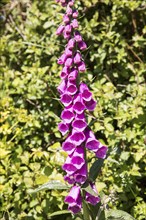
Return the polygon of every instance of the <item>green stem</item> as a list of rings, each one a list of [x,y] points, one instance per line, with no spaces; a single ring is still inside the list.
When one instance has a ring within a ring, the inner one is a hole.
[[[83,220],[91,220],[91,219],[88,208],[84,200],[83,203]]]

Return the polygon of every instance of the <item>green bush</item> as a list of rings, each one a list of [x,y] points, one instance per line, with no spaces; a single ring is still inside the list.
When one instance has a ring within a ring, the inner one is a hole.
[[[15,0],[8,3],[2,1],[0,23],[1,32],[0,51],[1,60],[0,71],[0,115],[0,138],[0,171],[1,175],[0,186],[1,197],[0,202],[0,219],[49,219],[48,216],[55,211],[67,208],[63,201],[66,191],[49,190],[29,195],[29,190],[51,180],[58,180],[64,183],[61,166],[65,159],[66,155],[61,149],[62,138],[57,128],[57,124],[60,120],[61,107],[56,87],[60,81],[60,68],[56,62],[61,52],[64,48],[64,40],[55,36],[55,32],[62,19],[62,10],[55,0],[41,1],[21,0]],[[95,0],[75,1],[80,13],[79,23],[82,34],[89,48],[83,53],[87,66],[87,72],[80,77],[88,84],[99,103],[93,115],[89,115],[88,119],[98,139],[109,147],[108,156],[96,183],[99,192],[105,193],[106,198],[105,205],[113,209],[120,209],[129,213],[137,220],[144,220],[146,213],[145,175],[146,153],[144,129],[146,123],[145,104],[146,99],[145,94],[144,75],[146,71],[145,59],[146,55],[146,9],[145,0],[134,0],[130,1],[110,0],[101,1]],[[65,215],[59,219],[67,219]]]

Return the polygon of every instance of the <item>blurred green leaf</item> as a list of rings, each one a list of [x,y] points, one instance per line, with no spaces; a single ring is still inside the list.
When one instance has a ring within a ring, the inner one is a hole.
[[[70,188],[66,185],[57,180],[53,180],[51,181],[50,181],[44,184],[33,190],[34,189],[30,189],[29,188],[28,193],[33,194],[31,193],[36,193],[43,190],[61,190]]]

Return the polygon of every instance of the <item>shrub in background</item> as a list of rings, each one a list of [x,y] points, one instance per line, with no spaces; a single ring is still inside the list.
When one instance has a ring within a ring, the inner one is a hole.
[[[28,194],[28,189],[37,187],[39,185],[55,179],[63,182],[61,167],[65,160],[66,156],[61,149],[62,138],[58,131],[57,125],[61,109],[56,88],[59,83],[59,74],[61,69],[56,65],[56,60],[63,49],[64,41],[56,38],[55,31],[62,19],[61,9],[53,0],[33,1],[27,0],[19,1],[15,0],[6,5],[2,5],[0,21],[1,32],[0,51],[1,55],[0,76],[0,110],[1,114],[0,123],[0,155],[1,159],[0,170],[1,175],[0,188],[1,194],[0,217],[6,219],[47,219],[50,214],[57,210],[65,208],[63,200],[67,191],[50,190],[33,194]],[[141,220],[145,219],[145,209],[146,197],[144,193],[145,183],[145,138],[144,134],[145,120],[145,95],[144,76],[145,70],[146,20],[145,1],[130,1],[108,0],[102,1],[77,1],[77,6],[82,15],[79,19],[80,28],[85,40],[90,47],[84,54],[88,72],[82,77],[91,89],[98,102],[96,109],[89,116],[91,127],[101,142],[109,146],[108,157],[98,178],[97,187],[99,192],[104,192],[102,204],[107,208],[107,203],[110,208],[125,210],[137,219]],[[66,215],[58,218],[66,219]]]

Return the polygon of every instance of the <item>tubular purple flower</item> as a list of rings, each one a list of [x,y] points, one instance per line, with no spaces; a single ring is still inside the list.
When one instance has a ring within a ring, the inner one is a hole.
[[[69,73],[69,68],[65,66],[65,68],[64,66],[61,72],[60,77],[63,79],[67,78],[67,77]]]
[[[69,95],[73,95],[76,94],[77,90],[77,88],[76,83],[72,81],[73,82],[68,81],[67,86],[67,92]]]
[[[73,10],[72,18],[73,16],[73,18],[77,18],[78,16],[78,11],[77,10]]]
[[[67,152],[68,154],[69,155],[70,155],[75,151],[76,145],[72,143],[72,142],[69,137],[62,145],[63,150]]]
[[[86,68],[85,64],[82,60],[78,65],[78,70],[81,72],[85,72]]]
[[[63,19],[64,23],[67,24],[71,21],[70,20],[69,16],[65,15],[64,14]]]
[[[66,53],[62,54],[60,58],[58,60],[58,64],[63,65],[65,62],[67,58],[66,54],[64,54]]]
[[[93,138],[88,138],[86,142],[85,147],[89,149],[90,150],[98,151],[97,150],[99,149],[100,143],[100,142]]]
[[[62,81],[58,87],[57,88],[58,92],[61,94],[63,94],[66,90],[67,85],[65,84],[67,84],[66,81],[67,80],[62,80]]]
[[[65,27],[63,26],[65,25],[60,25],[57,30],[56,33],[57,35],[61,35],[63,32]]]
[[[90,193],[86,192],[86,196],[85,197],[87,202],[93,205],[95,205],[100,202],[100,198],[96,195],[98,194],[97,190],[95,186],[95,184],[91,183],[90,184],[90,185],[93,190],[94,192],[95,190],[95,196],[91,195]]]
[[[71,81],[75,81],[76,80],[78,75],[78,71],[74,68],[72,68],[68,77],[68,80]]]
[[[78,23],[77,19],[78,15],[78,11],[74,7],[74,0],[58,0],[55,2],[61,3],[62,6],[66,6],[66,11],[63,17],[63,25],[59,26],[56,32],[57,35],[62,35],[67,41],[64,52],[58,60],[58,64],[63,65],[63,67],[60,76],[62,80],[60,84],[57,89],[60,94],[60,100],[64,107],[61,116],[62,122],[58,123],[58,128],[62,134],[67,136],[65,140],[62,145],[62,148],[68,155],[65,162],[62,167],[66,174],[63,179],[70,184],[74,184],[65,200],[68,204],[68,209],[74,214],[80,212],[82,207],[81,187],[84,183],[88,182],[95,193],[95,196],[91,195],[92,194],[86,192],[85,197],[86,201],[92,205],[96,205],[100,201],[96,189],[95,184],[89,183],[86,156],[86,150],[90,150],[94,152],[97,157],[103,159],[106,157],[107,147],[102,145],[96,138],[93,132],[89,128],[86,120],[85,111],[94,111],[96,106],[96,102],[93,98],[91,93],[88,87],[85,83],[79,81],[80,79],[80,72],[85,72],[86,66],[83,57],[82,59],[81,51],[87,49],[87,46],[78,30],[76,30],[78,27]]]
[[[85,131],[83,130],[87,127],[87,123],[83,120],[79,119],[75,119],[72,124],[72,127],[78,131]]]
[[[80,90],[81,95],[82,93],[82,99],[85,101],[90,101],[92,97],[92,94],[89,90],[89,89],[86,84],[82,83],[80,85],[79,91]]]
[[[73,176],[69,175],[65,175],[64,178],[64,180],[68,182],[70,184],[75,184],[75,180]]]
[[[74,102],[73,106],[73,110],[78,114],[84,113],[82,112],[84,111],[86,107],[85,106],[82,99],[81,94],[78,94],[76,98],[75,97],[73,104]]]
[[[61,135],[65,135],[69,130],[69,128],[68,124],[67,124],[63,122],[62,122],[58,124],[58,127],[59,131],[63,134]]]
[[[82,206],[82,200],[81,196],[80,187],[78,186],[73,186],[70,191],[68,195],[69,196],[66,196],[64,201],[67,203],[69,203],[69,210],[70,210],[75,214],[79,212],[81,210]]]
[[[72,96],[68,94],[66,94],[64,93],[61,97],[61,101],[64,105],[65,107],[69,106],[72,102]]]
[[[92,111],[94,111],[95,108],[97,103],[92,97],[90,101],[85,101],[84,103],[87,109],[87,110]]]
[[[74,0],[70,0],[68,4],[71,8],[74,4]]]
[[[66,40],[70,39],[71,35],[71,34],[64,31],[63,33],[64,39],[68,39]]]
[[[74,113],[72,111],[65,109],[64,109],[61,114],[61,118],[68,124],[71,123],[71,122],[74,118]]]
[[[87,167],[86,162],[81,168],[81,169],[74,173],[74,178],[77,183],[84,184],[87,179]]]
[[[78,31],[76,31],[74,35],[74,38],[76,42],[82,42],[82,37]]]
[[[65,66],[67,67],[71,67],[73,63],[73,59],[71,58],[67,58],[65,62]]]
[[[75,64],[79,64],[81,61],[81,54],[78,52],[77,52],[74,57],[74,62]]]
[[[70,48],[66,47],[65,50],[65,54],[69,57],[70,55],[71,57],[73,53],[71,49],[70,51]]]
[[[76,114],[75,119],[80,119],[86,121],[84,112],[80,114]]]
[[[69,40],[67,46],[69,49],[73,49],[75,46],[75,38],[74,40],[73,38]]]
[[[78,44],[79,49],[83,51],[83,50],[87,49],[87,46],[85,42],[84,41],[80,41]]]
[[[70,34],[72,30],[72,26],[69,24],[67,24],[64,29],[65,33],[69,33]]]
[[[85,140],[85,136],[83,132],[79,132],[79,131],[74,130],[73,129],[72,134],[70,138],[74,145],[75,144],[77,146],[81,145]]]
[[[73,11],[71,7],[69,5],[66,10],[66,14],[68,15],[72,15]]]
[[[69,155],[66,159],[65,163],[63,164],[62,169],[66,171],[68,175],[72,175],[77,169],[74,165],[74,164],[71,163],[71,161],[72,157],[70,156]]]
[[[96,153],[96,156],[99,158],[105,159],[107,151],[108,150],[106,146],[103,146],[99,148]]]
[[[76,29],[77,27],[78,29],[78,21],[75,19],[73,19],[71,23],[72,27]]]

